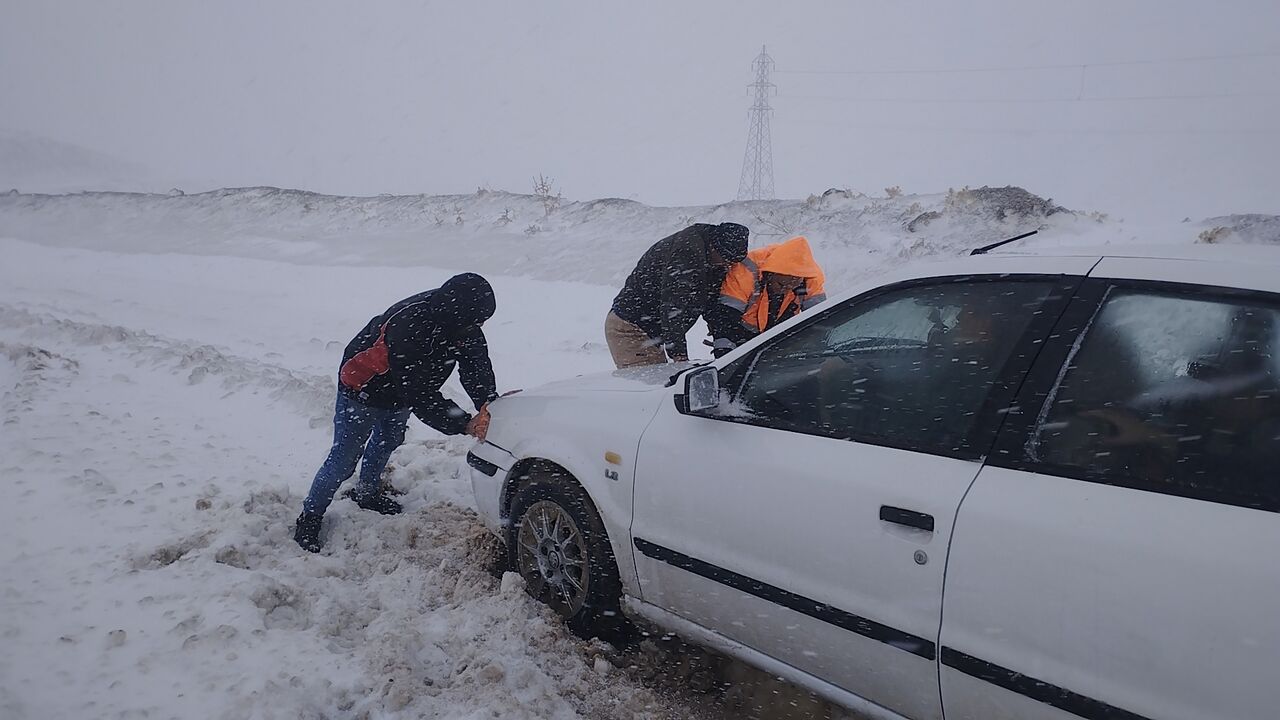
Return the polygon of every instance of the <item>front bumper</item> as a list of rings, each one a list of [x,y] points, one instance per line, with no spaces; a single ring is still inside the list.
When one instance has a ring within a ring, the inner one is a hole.
[[[505,450],[488,442],[478,442],[469,453],[467,458],[477,510],[485,527],[505,540],[502,501],[508,474],[515,462],[515,458]]]

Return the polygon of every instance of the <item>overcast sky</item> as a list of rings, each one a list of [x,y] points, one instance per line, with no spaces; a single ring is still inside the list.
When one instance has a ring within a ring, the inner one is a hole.
[[[773,143],[777,193],[794,198],[838,186],[879,194],[891,184],[910,192],[942,192],[949,187],[1017,184],[1076,209],[1101,210],[1139,219],[1280,210],[1280,2],[1147,0],[914,2],[909,0],[538,2],[273,2],[4,0],[0,15],[0,125],[100,150],[204,187],[267,184],[346,194],[472,192],[479,186],[528,192],[533,176],[544,172],[571,198],[629,197],[653,204],[702,204],[730,200],[736,194],[746,141],[751,61],[765,44],[777,63]]]

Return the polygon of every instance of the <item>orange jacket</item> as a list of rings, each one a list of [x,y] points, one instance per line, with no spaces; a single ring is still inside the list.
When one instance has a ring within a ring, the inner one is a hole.
[[[720,303],[741,313],[741,324],[751,335],[755,335],[784,320],[825,300],[824,273],[814,258],[806,238],[798,235],[784,242],[752,250],[744,261],[731,267],[721,288]],[[769,322],[769,298],[766,283],[766,272],[800,277],[804,279],[797,291],[786,290],[773,323]]]

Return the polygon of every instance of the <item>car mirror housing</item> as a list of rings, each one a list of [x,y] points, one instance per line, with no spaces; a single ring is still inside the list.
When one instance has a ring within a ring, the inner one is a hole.
[[[685,388],[683,408],[687,413],[695,413],[713,409],[719,405],[720,394],[718,369],[712,366],[705,366],[692,371],[685,375]]]

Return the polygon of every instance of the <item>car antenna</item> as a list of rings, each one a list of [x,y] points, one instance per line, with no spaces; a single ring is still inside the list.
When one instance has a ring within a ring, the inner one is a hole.
[[[1034,230],[988,245],[975,249],[970,252],[970,256],[985,254],[989,251],[1005,245],[1028,237],[1037,234],[1039,230]]]

